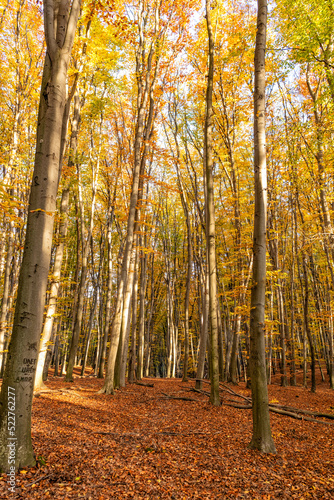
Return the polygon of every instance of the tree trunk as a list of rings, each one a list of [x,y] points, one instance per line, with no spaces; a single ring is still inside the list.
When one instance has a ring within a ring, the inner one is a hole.
[[[111,310],[112,290],[113,277],[112,272],[112,234],[113,212],[114,212],[113,208],[109,207],[107,228],[108,250],[108,258],[107,262],[108,268],[107,289],[107,293],[105,309],[105,320],[103,333],[102,340],[102,344],[100,360],[98,371],[98,378],[103,378],[106,358],[108,337],[110,325]]]
[[[315,350],[313,341],[312,336],[309,325],[309,314],[308,310],[309,300],[309,293],[308,278],[305,255],[303,255],[302,260],[303,271],[304,279],[304,326],[306,335],[308,339],[310,348],[311,356],[311,392],[316,392],[315,364]]]
[[[43,371],[49,342],[51,337],[59,290],[62,265],[64,250],[65,240],[67,232],[68,220],[69,196],[69,189],[64,187],[62,194],[60,213],[60,221],[58,245],[56,250],[53,274],[53,281],[51,285],[50,296],[46,317],[43,328],[39,351],[38,362],[36,370],[34,389],[36,391],[44,386],[43,379]]]
[[[296,252],[295,239],[295,233],[297,230],[297,226],[295,208],[295,204],[293,199],[293,195],[291,195],[292,222],[292,259],[291,266],[290,289],[290,304],[291,336],[291,354],[290,377],[290,386],[297,386],[296,377],[296,365],[295,342],[295,313],[294,293],[295,283],[294,285],[295,277],[295,256]]]
[[[139,315],[138,338],[137,368],[136,377],[139,382],[143,378],[144,358],[144,350],[145,328],[145,306],[146,284],[147,278],[146,274],[147,262],[147,253],[141,250],[140,257],[140,264],[141,270],[140,275],[139,298]],[[139,235],[139,245],[142,249],[142,235]],[[145,235],[144,246],[146,246],[146,237]]]
[[[196,388],[201,390],[202,386],[201,380],[205,377],[204,376],[205,360],[207,347],[208,331],[209,302],[209,275],[207,265],[201,265],[200,270],[201,294],[201,301],[202,305],[201,310],[201,324],[199,344],[199,350],[197,366],[196,377]]]
[[[44,383],[47,379],[49,370],[54,352],[54,346],[53,342],[56,334],[60,329],[61,325],[61,321],[59,321],[58,324],[53,323],[52,334],[51,332],[50,340],[50,344],[47,349],[42,375],[42,382],[44,386]]]
[[[153,252],[151,261],[151,273],[150,296],[150,305],[147,322],[146,333],[145,338],[144,361],[144,376],[147,377],[149,376],[150,367],[151,349],[151,340],[154,329],[154,318],[156,307],[156,303],[160,288],[160,280],[161,276],[158,276],[156,282],[154,279],[154,252]]]
[[[276,288],[277,296],[277,301],[279,322],[280,336],[281,358],[281,386],[285,388],[288,384],[287,379],[286,346],[286,324],[284,310],[282,288],[282,284],[279,278],[277,285],[277,290]]]
[[[131,300],[134,289],[134,282],[136,262],[137,257],[136,236],[135,234],[135,240],[133,245],[128,276],[124,300],[122,315],[121,335],[115,369],[115,387],[125,387],[126,369],[128,354],[129,337],[131,321],[131,306],[132,302]]]
[[[31,439],[31,409],[35,374],[45,301],[46,290],[50,263],[56,198],[60,174],[59,159],[61,152],[62,127],[66,98],[67,69],[75,34],[80,7],[80,0],[73,0],[71,8],[66,0],[60,1],[57,17],[55,6],[58,2],[44,1],[45,32],[47,47],[40,98],[37,132],[36,155],[30,195],[26,235],[19,281],[13,329],[0,397],[0,469],[8,471],[10,466],[17,468],[36,465]],[[13,407],[10,403],[15,397],[15,414],[21,417],[16,420],[14,427],[8,420],[11,414],[8,410]]]
[[[206,182],[206,239],[209,273],[209,292],[210,314],[210,344],[211,348],[210,359],[211,374],[210,372],[211,388],[210,401],[215,406],[220,406],[219,387],[219,368],[217,306],[216,250],[215,239],[215,218],[214,195],[213,175],[212,171],[213,167],[213,149],[212,138],[213,116],[212,100],[213,88],[214,64],[214,43],[211,22],[211,0],[206,0],[206,16],[209,46],[209,61],[208,80],[206,96],[206,113],[204,134]]]
[[[5,361],[5,344],[8,340],[6,339],[7,335],[7,320],[9,307],[10,279],[10,275],[12,268],[12,263],[14,244],[14,222],[10,220],[9,227],[8,244],[6,260],[4,278],[4,279],[1,308],[0,319],[0,372],[3,373]]]
[[[254,164],[255,186],[255,202],[253,248],[253,275],[251,295],[250,328],[250,367],[252,398],[253,426],[253,435],[249,447],[267,453],[275,453],[276,451],[272,437],[270,425],[266,368],[264,331],[265,327],[265,300],[266,278],[266,228],[267,194],[266,151],[265,124],[265,59],[267,15],[267,0],[258,0],[257,27],[254,66],[255,70],[254,99]]]
[[[129,363],[128,378],[129,383],[133,383],[136,379],[137,350],[136,342],[137,340],[136,336],[137,322],[137,303],[138,281],[138,274],[139,260],[140,259],[136,258],[135,272],[133,288],[132,303],[132,310],[131,333],[131,347]]]
[[[94,293],[93,302],[90,306],[91,310],[90,311],[90,315],[89,320],[88,329],[86,337],[86,342],[83,360],[81,372],[81,377],[84,377],[86,365],[87,363],[88,355],[90,343],[92,330],[97,307],[97,290],[94,290]]]
[[[235,320],[235,329],[233,333],[232,345],[231,348],[230,367],[228,381],[233,384],[237,384],[238,380],[237,379],[237,362],[239,343],[240,336],[241,320],[241,315],[237,313]]]
[[[333,315],[332,310],[330,305],[330,301],[329,300],[330,321],[328,336],[329,336],[329,375],[330,389],[334,389],[334,340]]]

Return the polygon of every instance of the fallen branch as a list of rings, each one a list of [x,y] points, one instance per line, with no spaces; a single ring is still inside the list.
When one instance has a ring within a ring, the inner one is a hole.
[[[34,397],[39,397],[45,394],[55,393],[59,393],[61,394],[65,392],[68,392],[68,390],[64,388],[60,389],[41,389],[34,392]]]
[[[39,482],[42,480],[47,478],[51,476],[51,474],[47,474],[47,475],[42,476],[30,483],[24,485],[24,488],[26,488],[38,483]]]
[[[295,419],[302,420],[330,425],[334,425],[333,423],[320,420],[313,417],[326,418],[334,420],[334,415],[295,408],[287,406],[271,403],[273,404],[269,404],[269,411],[280,414],[288,416]],[[249,405],[242,405],[237,401],[233,400],[229,400],[222,402],[223,405],[230,406],[239,409],[252,409],[252,402],[251,398],[250,398],[238,393],[223,383],[220,383],[221,390],[224,390],[230,394],[245,400]],[[191,390],[205,394],[208,396],[211,396],[208,392],[192,388]]]
[[[165,393],[162,393],[164,397],[164,399],[171,399],[180,400],[189,401],[193,401],[197,402],[198,400],[194,398],[185,397],[169,395]]]
[[[101,432],[96,432],[93,434],[106,435],[113,435],[121,438],[124,437],[138,437],[136,438],[146,437],[150,435],[163,435],[180,436],[201,435],[207,435],[207,433],[206,432],[198,431],[189,432],[185,433],[172,431],[150,432],[145,432],[145,434],[131,433],[121,433],[115,432],[109,431],[111,432],[107,432],[99,431]]]
[[[43,395],[44,394],[46,394],[56,392],[60,392],[62,391],[55,389],[57,390],[53,390],[49,389],[50,390],[43,390],[36,392],[34,392],[34,397],[39,397]]]
[[[207,384],[211,384],[210,380],[205,379],[189,378],[189,380],[193,380],[203,382]]]
[[[77,393],[74,389],[68,389],[65,388],[61,389],[43,389],[35,393],[34,392],[34,397],[40,397],[44,395],[45,394],[53,393],[66,394],[74,395],[81,398],[85,398],[86,397],[82,395]],[[81,390],[83,389],[79,388],[75,390]]]
[[[309,410],[305,410],[277,404],[270,403],[270,407],[277,408],[282,410],[294,412],[301,413],[315,417],[321,417],[330,419],[334,420],[334,415],[332,414],[321,413],[317,412],[313,412]]]
[[[137,385],[143,386],[145,387],[149,387],[153,388],[154,386],[154,384],[152,383],[136,382],[134,383]]]
[[[251,403],[251,398],[245,396],[238,393],[232,389],[228,386],[223,383],[221,383],[219,384],[223,391],[224,390],[225,390],[231,394],[243,399],[250,403]]]
[[[283,410],[273,407],[269,405],[269,410],[273,412],[289,416],[296,419],[309,421],[312,422],[319,423],[327,425],[334,425],[332,422],[328,422],[321,420],[317,420],[317,419],[301,415],[299,415],[296,413],[291,412]]]
[[[272,405],[269,405],[269,411],[287,416],[295,419],[302,420],[328,425],[334,425],[334,423],[325,421],[303,415],[306,410],[295,409],[295,411],[289,411],[278,408]],[[221,404],[223,405],[233,407],[239,409],[252,409],[252,405],[241,405],[237,403],[225,402]],[[308,412],[308,414],[312,414],[312,412]],[[297,412],[302,413],[302,415],[297,413]]]
[[[237,403],[229,403],[223,402],[220,404],[227,406],[229,406],[240,409],[252,409],[252,406],[247,405],[246,407],[246,405],[242,405]]]
[[[122,433],[111,431],[110,432],[100,431],[101,432],[96,432],[93,434],[106,435],[113,435],[119,437],[140,437],[140,434],[136,433]]]
[[[203,394],[210,397],[210,393],[207,391],[202,390],[194,388],[189,389],[194,392],[196,392],[202,394]]]
[[[198,432],[194,431],[194,432],[185,433],[173,432],[158,432],[153,434],[162,435],[170,435],[174,436],[179,435],[183,436],[200,435],[207,435],[207,433],[203,432]]]
[[[240,401],[238,401],[233,399],[229,399],[225,400],[224,398],[224,402],[231,403],[240,404]],[[250,400],[249,405],[251,408],[251,402]]]

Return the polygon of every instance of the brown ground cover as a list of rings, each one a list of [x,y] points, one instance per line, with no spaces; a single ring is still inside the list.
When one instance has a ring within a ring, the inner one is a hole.
[[[118,391],[114,396],[98,395],[97,391],[103,382],[92,377],[81,378],[77,376],[73,383],[65,383],[63,379],[51,377],[47,384],[51,391],[33,399],[33,434],[34,448],[40,462],[36,468],[19,470],[15,494],[8,492],[6,473],[0,476],[0,498],[49,499],[185,499],[334,499],[334,425],[318,424],[271,413],[272,430],[277,450],[277,455],[265,455],[248,449],[252,428],[251,411],[225,406],[214,408],[209,404],[207,396],[190,391],[195,381],[183,383],[179,380],[144,379],[154,384],[153,388],[132,384]],[[309,410],[334,414],[334,394],[325,383],[320,383],[315,394],[300,386],[284,388],[274,384],[269,386],[269,401]],[[236,392],[248,396],[251,392],[242,383],[232,387]],[[222,394],[223,403],[230,397],[225,390]],[[174,398],[192,398],[187,400]]]

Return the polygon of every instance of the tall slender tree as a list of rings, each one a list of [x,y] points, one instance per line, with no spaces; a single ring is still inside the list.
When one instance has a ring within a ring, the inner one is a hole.
[[[266,160],[265,107],[265,60],[267,16],[267,0],[258,0],[257,28],[254,63],[255,76],[254,89],[254,165],[255,187],[255,202],[253,248],[253,279],[251,295],[250,328],[250,367],[252,398],[253,424],[253,434],[250,447],[268,453],[275,453],[276,451],[271,432],[269,414],[265,351],[265,300],[266,278],[266,240],[267,210],[267,183]]]
[[[214,203],[213,166],[213,153],[212,136],[213,114],[212,98],[213,94],[214,60],[214,41],[211,20],[211,0],[206,0],[206,16],[209,46],[209,60],[208,79],[206,97],[206,110],[204,140],[204,153],[206,184],[206,233],[209,276],[210,329],[211,336],[210,338],[211,356],[210,368],[211,390],[210,399],[211,403],[216,406],[220,406],[219,389],[219,372],[218,349],[217,287],[216,249],[215,238],[215,216]]]
[[[75,35],[81,4],[81,0],[44,0],[44,16],[45,36],[47,48],[42,81],[37,129],[35,162],[29,202],[28,216],[25,245],[19,280],[14,322],[0,398],[0,469],[9,470],[10,464],[16,468],[35,465],[35,460],[31,438],[31,411],[34,381],[43,316],[48,275],[50,263],[56,199],[60,174],[59,159],[61,152],[62,130],[66,100],[67,71]],[[9,408],[9,394],[15,397],[15,427]]]

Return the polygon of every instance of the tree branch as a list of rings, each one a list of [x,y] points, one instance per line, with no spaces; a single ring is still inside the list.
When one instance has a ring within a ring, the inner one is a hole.
[[[44,12],[44,25],[46,45],[51,61],[53,61],[56,55],[57,47],[55,39],[54,26],[54,17],[55,13],[54,8],[54,0],[43,0]]]
[[[70,51],[73,44],[74,37],[76,32],[77,22],[79,16],[81,5],[81,0],[73,0],[69,17],[64,43],[62,49],[65,53],[66,52]]]

